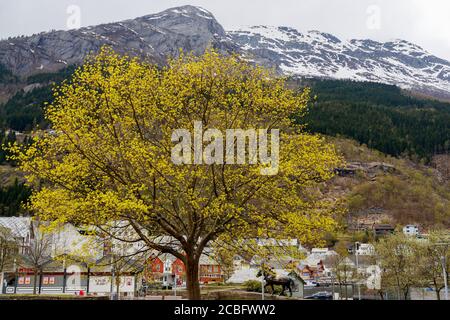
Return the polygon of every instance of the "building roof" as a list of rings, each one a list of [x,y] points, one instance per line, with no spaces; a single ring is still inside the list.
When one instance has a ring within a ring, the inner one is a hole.
[[[29,232],[31,219],[30,217],[0,217],[0,226],[10,229],[13,236],[15,237],[26,238]]]
[[[391,225],[387,224],[377,224],[379,225],[374,225],[374,229],[379,230],[392,230],[396,229]]]
[[[218,265],[219,263],[212,257],[208,255],[204,254],[203,253],[200,257],[199,262],[200,265]]]

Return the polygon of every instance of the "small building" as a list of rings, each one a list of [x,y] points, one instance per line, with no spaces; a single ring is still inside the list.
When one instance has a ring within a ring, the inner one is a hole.
[[[374,225],[373,230],[375,237],[380,237],[392,234],[394,233],[395,229],[392,225],[386,224],[377,224],[379,225]]]
[[[158,282],[164,287],[173,287],[176,280],[177,287],[185,286],[186,282],[186,268],[182,260],[169,254],[163,254],[149,259],[149,266],[147,274],[147,278],[153,281]],[[200,257],[199,266],[199,281],[201,284],[216,283],[220,283],[224,282],[224,278],[220,264],[210,257],[204,254]]]
[[[313,265],[301,264],[296,268],[298,269],[300,274],[298,275],[300,276],[305,280],[317,280],[323,276],[325,271],[325,267],[321,259],[317,264]]]
[[[183,262],[179,259],[169,254],[162,254],[155,257],[151,257],[148,262],[146,279],[152,282],[156,282],[160,284],[164,287],[173,287],[176,279],[176,283],[178,287],[184,286],[185,278],[185,268]]]
[[[292,289],[293,293],[292,295],[293,297],[303,299],[304,297],[304,287],[306,283],[306,282],[297,272],[293,271],[291,271],[288,275],[288,277],[292,279],[294,283],[294,285]]]
[[[202,255],[199,262],[200,266],[199,273],[200,271],[199,278],[200,283],[204,284],[213,283],[220,283],[224,282],[224,278],[222,272],[220,264],[210,257],[206,255]]]
[[[364,243],[356,243],[355,246],[355,254],[361,256],[371,256],[375,254],[375,248],[372,244]]]
[[[137,291],[137,286],[140,268],[130,262],[120,270],[114,270],[109,263],[110,259],[107,257],[98,261],[96,266],[90,267],[84,263],[71,262],[66,265],[63,261],[55,260],[51,260],[42,267],[42,271],[37,275],[31,265],[24,265],[11,272],[4,272],[4,282],[0,293],[11,294],[31,294],[35,292],[38,294],[68,294],[77,295],[81,294],[99,296],[103,296],[117,293],[117,284],[119,288],[119,296],[126,297],[134,296]]]
[[[416,225],[407,225],[403,227],[403,233],[408,236],[419,236],[419,227]]]

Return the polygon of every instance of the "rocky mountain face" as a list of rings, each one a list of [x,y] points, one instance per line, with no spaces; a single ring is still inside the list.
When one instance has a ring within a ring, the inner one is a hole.
[[[288,75],[306,77],[320,77],[361,81],[371,81],[397,85],[404,88],[439,97],[450,98],[450,62],[434,56],[418,46],[402,40],[383,43],[370,40],[357,40],[343,41],[330,34],[313,31],[303,33],[288,27],[279,27],[257,26],[226,32],[209,11],[198,7],[184,6],[135,19],[66,31],[57,31],[42,33],[28,37],[13,38],[0,42],[0,63],[17,75],[24,76],[40,72],[51,72],[72,64],[80,64],[90,52],[96,52],[103,45],[109,45],[118,51],[146,58],[155,63],[163,63],[168,56],[178,55],[180,48],[200,55],[209,45],[222,52],[240,52],[248,59]]]
[[[167,10],[157,14],[148,15],[135,19],[66,31],[55,31],[42,33],[28,37],[15,38],[0,42],[0,63],[17,75],[28,75],[40,72],[51,72],[72,64],[80,64],[89,53],[98,51],[101,46],[108,45],[117,51],[146,58],[157,63],[163,63],[168,56],[176,56],[181,48],[185,51],[200,54],[210,45],[219,50],[226,52],[236,50],[236,46],[227,39],[226,33],[211,13],[201,8],[190,6],[186,6]]]

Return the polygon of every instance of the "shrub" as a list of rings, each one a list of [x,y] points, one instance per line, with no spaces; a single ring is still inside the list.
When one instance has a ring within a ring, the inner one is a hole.
[[[256,280],[249,280],[245,282],[244,281],[243,285],[246,291],[251,292],[262,292],[261,287],[261,282]],[[270,287],[266,287],[266,291],[265,293],[277,294],[281,294],[282,288],[282,286],[275,285],[274,288],[274,292],[272,292]]]
[[[256,280],[249,280],[245,282],[244,283],[243,285],[246,290],[246,291],[253,292],[261,292],[261,282]]]

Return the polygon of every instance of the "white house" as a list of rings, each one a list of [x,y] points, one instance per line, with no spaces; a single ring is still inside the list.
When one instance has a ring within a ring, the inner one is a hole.
[[[420,234],[419,231],[419,227],[416,225],[405,225],[403,229],[403,233],[408,236],[418,236]]]
[[[355,253],[360,256],[370,256],[375,254],[375,247],[371,244],[357,243],[356,246],[356,251]]]
[[[308,265],[315,265],[319,263],[320,261],[324,261],[328,258],[333,256],[337,254],[334,250],[331,250],[327,248],[313,248],[308,256],[301,262]]]
[[[116,283],[111,284],[112,277],[109,275],[102,275],[98,276],[91,276],[89,279],[89,294],[101,296],[106,296],[111,294],[111,292],[115,293],[117,292]],[[132,275],[128,275],[126,276],[120,276],[119,289],[120,294],[126,296],[134,296],[136,288],[136,277]]]
[[[103,253],[103,247],[96,237],[80,233],[80,230],[71,224],[65,224],[52,232],[51,255],[52,257],[56,257],[64,255],[72,256],[87,257],[97,260],[101,258]]]
[[[81,229],[71,224],[62,225],[48,233],[42,233],[39,226],[47,223],[34,221],[30,218],[14,217],[0,218],[0,227],[9,229],[11,235],[20,246],[20,253],[23,258],[27,257],[35,241],[43,241],[39,244],[43,251],[42,258],[49,259],[43,265],[43,273],[37,277],[29,262],[25,259],[19,264],[14,263],[0,274],[0,293],[32,293],[34,289],[34,278],[36,277],[37,292],[44,294],[74,294],[82,292],[95,295],[109,295],[111,291],[116,292],[116,283],[111,286],[111,279],[117,278],[112,271],[110,260],[105,254],[104,247],[104,239],[91,235],[90,230]],[[120,294],[124,296],[133,296],[139,286],[138,275],[143,267],[137,259],[136,262],[130,260],[126,265],[120,267],[119,275],[120,279],[119,286]],[[129,246],[127,242],[125,246],[116,245],[113,251],[120,250],[126,252],[138,252],[140,244]],[[54,259],[63,256],[78,257],[81,261],[85,259],[95,263],[90,267],[85,263]]]

